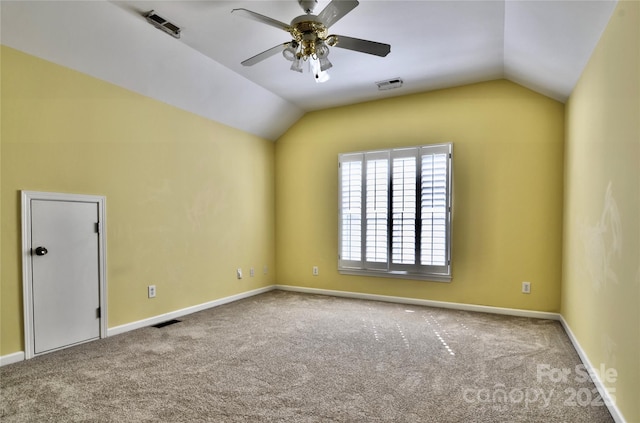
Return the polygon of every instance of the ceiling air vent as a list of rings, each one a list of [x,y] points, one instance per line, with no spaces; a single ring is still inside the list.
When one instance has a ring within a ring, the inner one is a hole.
[[[152,10],[145,15],[148,22],[157,28],[163,31],[176,38],[180,38],[181,28],[156,14],[155,11]]]
[[[399,88],[403,85],[403,80],[399,78],[396,78],[388,80],[375,82],[381,92],[383,90],[388,90],[392,89]]]

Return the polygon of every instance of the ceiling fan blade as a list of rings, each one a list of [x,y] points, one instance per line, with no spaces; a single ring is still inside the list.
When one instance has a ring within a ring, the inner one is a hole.
[[[358,6],[359,2],[356,0],[334,0],[326,6],[320,13],[318,17],[322,23],[328,28],[334,24],[343,17],[356,7]]]
[[[335,47],[351,50],[383,57],[387,56],[389,54],[391,46],[388,44],[354,38],[345,36],[337,35],[337,43]]]
[[[292,43],[283,43],[285,44],[278,45],[265,51],[254,56],[240,63],[244,66],[251,66],[256,64],[282,51]]]
[[[237,9],[233,9],[232,12],[249,19],[251,19],[289,32],[290,26],[287,24],[277,20],[260,14],[243,8],[239,8]]]

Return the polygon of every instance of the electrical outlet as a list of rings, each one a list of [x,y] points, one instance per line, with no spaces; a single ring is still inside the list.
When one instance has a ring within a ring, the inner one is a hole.
[[[149,285],[148,288],[148,298],[155,298],[156,296],[156,286],[154,285]]]
[[[255,272],[254,268],[250,268],[250,277],[254,277],[255,276]]]
[[[319,274],[319,270],[318,266],[313,266],[312,271],[313,276],[318,276]]]
[[[531,286],[530,282],[522,282],[522,293],[529,294],[531,293]]]
[[[263,274],[266,275],[268,274],[268,266],[265,265],[263,268]]]
[[[242,279],[243,275],[242,274],[242,270],[243,269],[239,268],[237,270],[237,279]]]

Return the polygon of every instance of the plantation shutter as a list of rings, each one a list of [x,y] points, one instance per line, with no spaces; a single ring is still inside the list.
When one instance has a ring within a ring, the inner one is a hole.
[[[366,231],[365,235],[366,255],[366,268],[373,269],[388,269],[388,204],[389,182],[389,156],[388,152],[376,152],[365,154],[366,168]]]
[[[452,143],[427,146],[370,152],[340,154],[339,159],[339,270],[352,274],[383,275],[449,281],[450,277],[451,178]]]
[[[421,265],[444,265],[446,258],[446,223],[447,205],[446,201],[447,159],[447,154],[423,154],[422,159],[421,204]]]
[[[394,150],[392,160],[392,183],[391,208],[392,218],[391,269],[401,270],[416,265],[416,229],[417,223],[416,219],[417,195],[417,149]]]
[[[451,145],[427,147],[421,147],[421,176],[420,181],[421,193],[420,224],[421,228],[420,235],[420,265],[427,267],[431,273],[449,274],[450,257],[450,222],[451,206],[450,184],[451,178],[450,171]]]
[[[340,225],[341,229],[340,236],[340,265],[348,267],[361,267],[362,259],[362,206],[363,184],[363,162],[364,154],[353,154],[341,158],[340,167],[340,176],[339,180],[341,196],[340,201]]]

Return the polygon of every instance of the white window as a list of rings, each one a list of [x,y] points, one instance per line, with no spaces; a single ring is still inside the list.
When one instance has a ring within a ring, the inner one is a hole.
[[[452,143],[369,152],[339,154],[339,271],[346,274],[369,275],[443,281],[451,281],[451,219]]]

